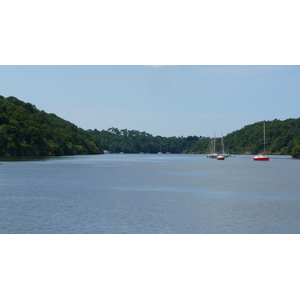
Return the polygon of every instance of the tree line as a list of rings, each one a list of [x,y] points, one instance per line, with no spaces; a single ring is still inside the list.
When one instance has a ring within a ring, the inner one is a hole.
[[[76,125],[57,116],[37,109],[33,104],[24,102],[14,97],[6,97],[0,96],[0,155],[13,155],[17,156],[30,155],[65,155],[88,154],[102,154],[104,149],[112,153],[159,153],[194,153],[201,154],[208,153],[212,139],[204,136],[170,137],[154,136],[144,131],[113,128],[106,130],[85,130],[76,126]],[[234,131],[223,137],[215,138],[216,151],[221,152],[223,142],[226,152],[233,154],[255,154],[263,151],[264,145],[263,126],[265,122],[266,134],[266,142],[265,146],[267,154],[290,155],[296,158],[300,158],[300,118],[281,121],[276,119],[272,121],[263,121],[248,125],[239,130]]]
[[[100,141],[95,136],[71,123],[53,114],[49,114],[43,111],[39,110],[33,105],[22,101],[14,97],[6,97],[0,96],[0,155],[22,156],[35,155],[41,155],[45,156],[52,155],[98,154],[103,153]]]
[[[300,144],[300,118],[295,119],[289,119],[282,121],[276,119],[272,121],[263,121],[248,125],[239,130],[237,130],[224,136],[223,141],[225,152],[229,152],[233,154],[256,154],[264,151],[264,140],[263,125],[265,122],[265,136],[266,138],[265,149],[268,154],[287,155],[291,155],[295,151],[294,148]],[[204,153],[209,146],[209,141],[205,140],[206,141],[197,141],[194,145],[190,152],[193,153]],[[215,140],[216,146],[216,151],[221,151],[222,139],[220,137]]]
[[[268,154],[287,155],[292,155],[297,158],[296,150],[300,144],[300,118],[296,119],[289,119],[282,121],[276,119],[272,121],[263,121],[248,125],[223,137],[217,137],[215,140],[215,148],[216,152],[222,152],[224,147],[224,151],[233,154],[256,154],[264,151],[264,144],[263,125],[265,122],[266,134],[266,140],[265,149]],[[100,131],[96,129],[88,131],[100,139],[103,148],[113,153],[117,153],[121,152],[128,153],[137,153],[141,152],[150,153],[164,152],[179,153],[202,154],[209,152],[213,141],[211,138],[200,136],[176,137],[170,137],[154,136],[148,133],[125,129],[109,128],[110,129]]]
[[[87,130],[94,135],[100,140],[104,150],[106,150],[112,153],[141,153],[139,152],[148,153],[156,153],[160,152],[165,153],[169,152],[174,153],[182,153],[193,146],[196,141],[203,139],[202,136],[174,137],[170,137],[154,136],[144,131],[142,132],[136,130],[120,129],[112,127],[107,130],[102,130],[100,131],[96,129],[92,130]]]

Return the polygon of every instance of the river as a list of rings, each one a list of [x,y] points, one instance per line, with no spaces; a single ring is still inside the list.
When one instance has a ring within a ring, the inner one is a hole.
[[[222,161],[206,159],[204,155],[164,154],[107,154],[107,155],[12,159],[3,159],[0,163],[0,188],[1,192],[0,205],[0,233],[31,234],[189,234],[274,234],[300,233],[300,160],[293,159],[289,156],[272,156],[272,161],[266,162],[253,161],[252,156],[240,155]]]

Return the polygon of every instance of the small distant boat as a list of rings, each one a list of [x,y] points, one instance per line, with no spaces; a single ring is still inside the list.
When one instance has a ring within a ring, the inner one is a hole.
[[[160,147],[160,152],[159,150],[158,154],[164,154],[162,153],[161,144]]]
[[[264,152],[262,153],[258,153],[254,158],[253,156],[253,160],[258,161],[269,161],[270,159],[269,155],[268,157],[265,151],[265,143],[266,145],[265,138],[265,122],[264,124],[264,131],[263,129],[264,135]]]
[[[210,150],[210,153],[205,156],[210,159],[214,159],[218,157],[217,156],[220,154],[216,153],[215,148],[216,148],[215,145],[215,133],[214,135],[214,139],[210,142],[212,142]]]
[[[216,153],[210,153],[212,154],[207,154],[206,157],[210,159],[214,159],[218,157],[218,154]]]
[[[222,137],[221,142],[222,140],[222,153],[219,154],[219,155],[224,157],[225,158],[230,156],[230,154],[229,153],[225,153],[224,150],[223,134],[224,133],[221,133]]]
[[[223,155],[219,155],[215,158],[218,160],[225,160],[225,156]]]
[[[233,156],[229,153],[221,153],[219,154],[225,157],[229,157]]]
[[[103,154],[107,154],[111,153],[107,150],[102,151],[105,153]]]
[[[257,154],[253,159],[253,160],[258,161],[268,161],[271,159],[265,154],[267,153],[260,153],[262,154]]]

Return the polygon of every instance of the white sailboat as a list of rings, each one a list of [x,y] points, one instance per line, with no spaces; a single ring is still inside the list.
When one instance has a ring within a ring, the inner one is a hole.
[[[222,153],[221,153],[215,158],[218,160],[225,160],[224,149],[223,134],[221,133],[222,138],[221,142],[222,140]]]
[[[223,152],[225,151],[224,148],[223,133],[221,133],[222,139],[221,138],[222,144],[222,153],[219,154],[225,157],[229,157],[231,155],[228,153]]]
[[[210,152],[206,157],[210,159],[214,159],[217,158],[218,155],[215,150],[215,139],[216,137],[214,132],[214,134],[213,145],[211,145]]]
[[[263,123],[264,127],[263,126],[264,130],[263,128],[264,136],[264,152],[262,153],[258,153],[254,158],[253,156],[253,160],[258,161],[269,161],[270,159],[270,157],[266,155],[265,148],[265,143],[266,145],[265,138],[265,123]]]

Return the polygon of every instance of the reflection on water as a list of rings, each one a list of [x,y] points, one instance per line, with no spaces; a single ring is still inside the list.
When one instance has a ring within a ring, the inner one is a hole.
[[[206,159],[204,155],[120,155],[18,158],[18,160],[4,159],[0,168],[1,181],[0,216],[0,233],[296,233],[300,233],[299,167],[300,160],[294,160],[287,156],[273,157],[273,162],[254,162],[251,156],[237,156],[221,161]]]
[[[57,160],[66,159],[69,157],[73,157],[71,156],[0,156],[0,161],[5,162],[12,162],[25,161],[23,162],[32,161],[40,161],[53,160]]]

